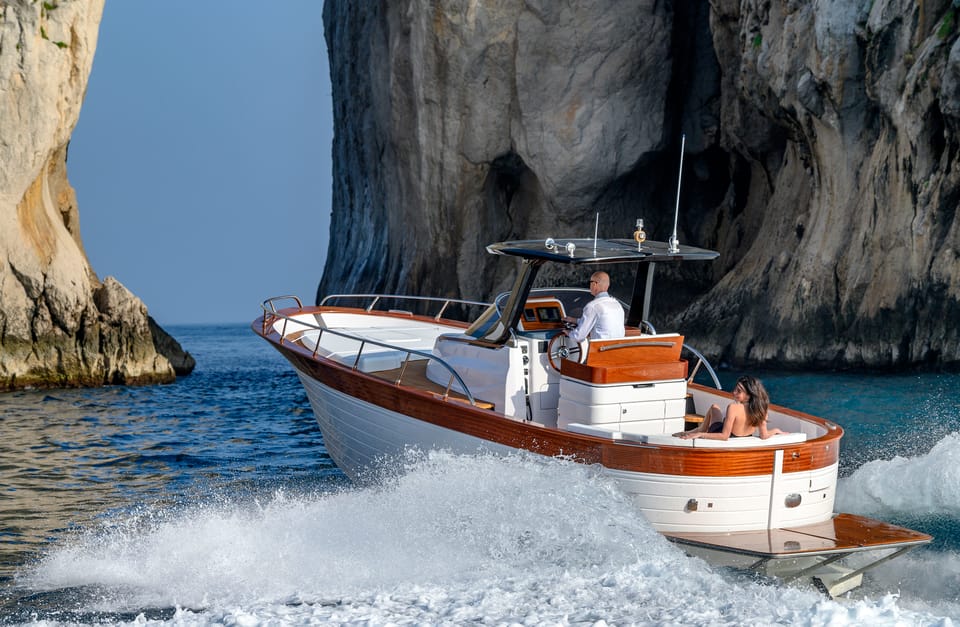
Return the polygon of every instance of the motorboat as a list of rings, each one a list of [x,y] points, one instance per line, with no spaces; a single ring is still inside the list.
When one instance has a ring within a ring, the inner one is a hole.
[[[787,580],[810,581],[834,597],[860,585],[865,571],[933,539],[927,534],[854,514],[834,512],[842,427],[831,421],[774,404],[769,407],[768,425],[786,432],[763,439],[757,436],[724,440],[682,439],[673,434],[695,427],[712,404],[724,407],[732,401],[709,361],[677,331],[656,331],[650,319],[654,270],[664,264],[707,262],[719,256],[715,251],[669,242],[647,241],[640,222],[633,238],[613,239],[583,238],[507,241],[487,246],[487,252],[512,259],[519,268],[511,288],[489,303],[439,297],[372,294],[330,294],[315,306],[305,306],[295,295],[266,299],[252,327],[290,362],[304,387],[332,460],[351,478],[362,483],[403,460],[410,449],[450,451],[459,454],[509,454],[521,451],[598,465],[630,495],[649,524],[693,555]],[[569,274],[608,268],[622,275],[635,267],[631,300],[621,303],[625,311],[625,336],[574,342],[564,333],[564,318],[576,316],[593,295],[584,288],[535,286],[542,267],[565,266]]]

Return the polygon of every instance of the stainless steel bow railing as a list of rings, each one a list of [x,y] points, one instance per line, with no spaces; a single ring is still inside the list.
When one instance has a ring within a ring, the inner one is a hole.
[[[433,361],[447,370],[450,376],[442,398],[447,401],[455,382],[472,406],[477,406],[476,400],[461,377],[450,364],[432,353],[399,346],[328,328],[319,324],[279,312],[277,304],[285,300],[291,300],[296,303],[298,316],[304,310],[301,299],[294,295],[284,295],[270,298],[260,304],[263,312],[262,334],[266,336],[271,328],[275,329],[276,323],[282,319],[283,323],[278,333],[280,344],[290,340],[287,332],[288,324],[294,325],[296,330],[290,333],[299,333],[298,339],[304,336],[305,329],[317,331],[316,343],[312,353],[313,358],[317,358],[322,335],[329,334],[358,342],[359,346],[352,369],[358,371],[361,357],[364,349],[368,344],[404,353],[405,357],[394,384],[400,385],[412,356],[416,356]],[[442,315],[451,304],[459,305],[489,307],[488,303],[455,299],[428,297],[369,294],[329,295],[321,301],[320,306],[329,306],[328,303],[339,298],[369,298],[373,299],[364,311],[370,312],[381,299],[410,300],[420,302],[434,302],[442,304],[439,311],[433,318],[438,322]],[[407,311],[387,310],[394,313],[412,313]]]
[[[449,298],[378,294],[332,294],[323,298],[318,306],[336,306],[331,304],[337,300],[354,299],[372,299],[363,309],[368,312],[372,311],[382,300],[391,300],[410,301],[421,304],[426,303],[437,303],[441,305],[439,311],[433,316],[434,320],[440,320],[447,309],[450,305],[489,307],[490,303]],[[390,312],[412,314],[412,311],[391,309]]]

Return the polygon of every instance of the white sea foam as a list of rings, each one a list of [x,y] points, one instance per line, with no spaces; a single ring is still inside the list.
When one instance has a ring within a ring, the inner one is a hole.
[[[899,591],[901,607],[916,611],[960,618],[960,556],[953,552],[941,553],[920,550],[898,557],[888,568],[880,568],[872,572],[859,593],[865,595],[877,595],[887,591]]]
[[[881,517],[898,514],[921,515],[945,515],[960,519],[960,434],[952,433],[941,440],[926,454],[910,457],[897,456],[888,460],[873,460],[863,465],[850,476],[841,480],[838,485],[837,506],[839,510]]]
[[[169,622],[180,624],[343,623],[366,624],[658,624],[953,625],[943,606],[916,601],[914,610],[877,583],[866,598],[836,602],[814,591],[759,582],[688,557],[651,528],[613,482],[591,467],[533,456],[458,457],[437,453],[411,465],[406,474],[376,487],[325,495],[280,495],[259,506],[224,503],[198,505],[190,510],[135,516],[55,549],[20,580],[34,590],[60,590],[73,587],[100,591],[87,609],[107,613],[154,607],[182,607]]]

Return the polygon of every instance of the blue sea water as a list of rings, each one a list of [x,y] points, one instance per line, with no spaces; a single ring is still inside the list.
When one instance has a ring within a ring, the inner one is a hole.
[[[19,392],[0,396],[0,622],[60,624],[343,624],[388,625],[418,624],[953,625],[960,614],[960,375],[761,374],[775,402],[834,420],[845,428],[837,509],[878,517],[935,534],[936,542],[872,570],[863,587],[841,599],[830,601],[814,590],[755,578],[689,557],[652,530],[613,483],[592,467],[532,456],[457,457],[439,453],[411,459],[405,473],[376,486],[355,487],[333,466],[297,378],[281,357],[243,325],[174,327],[170,330],[198,361],[196,372],[168,386]],[[724,372],[726,387],[738,373]]]

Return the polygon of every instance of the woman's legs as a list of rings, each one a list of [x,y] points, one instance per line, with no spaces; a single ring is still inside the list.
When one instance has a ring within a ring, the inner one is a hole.
[[[695,428],[688,431],[678,432],[673,434],[674,437],[679,437],[686,433],[705,432],[709,432],[710,425],[718,420],[722,427],[724,416],[718,405],[713,404],[706,413],[702,422]]]
[[[720,408],[717,404],[713,404],[706,413],[703,420],[697,430],[701,432],[709,432],[710,426],[715,422],[719,421],[722,425],[724,418],[723,414]]]

